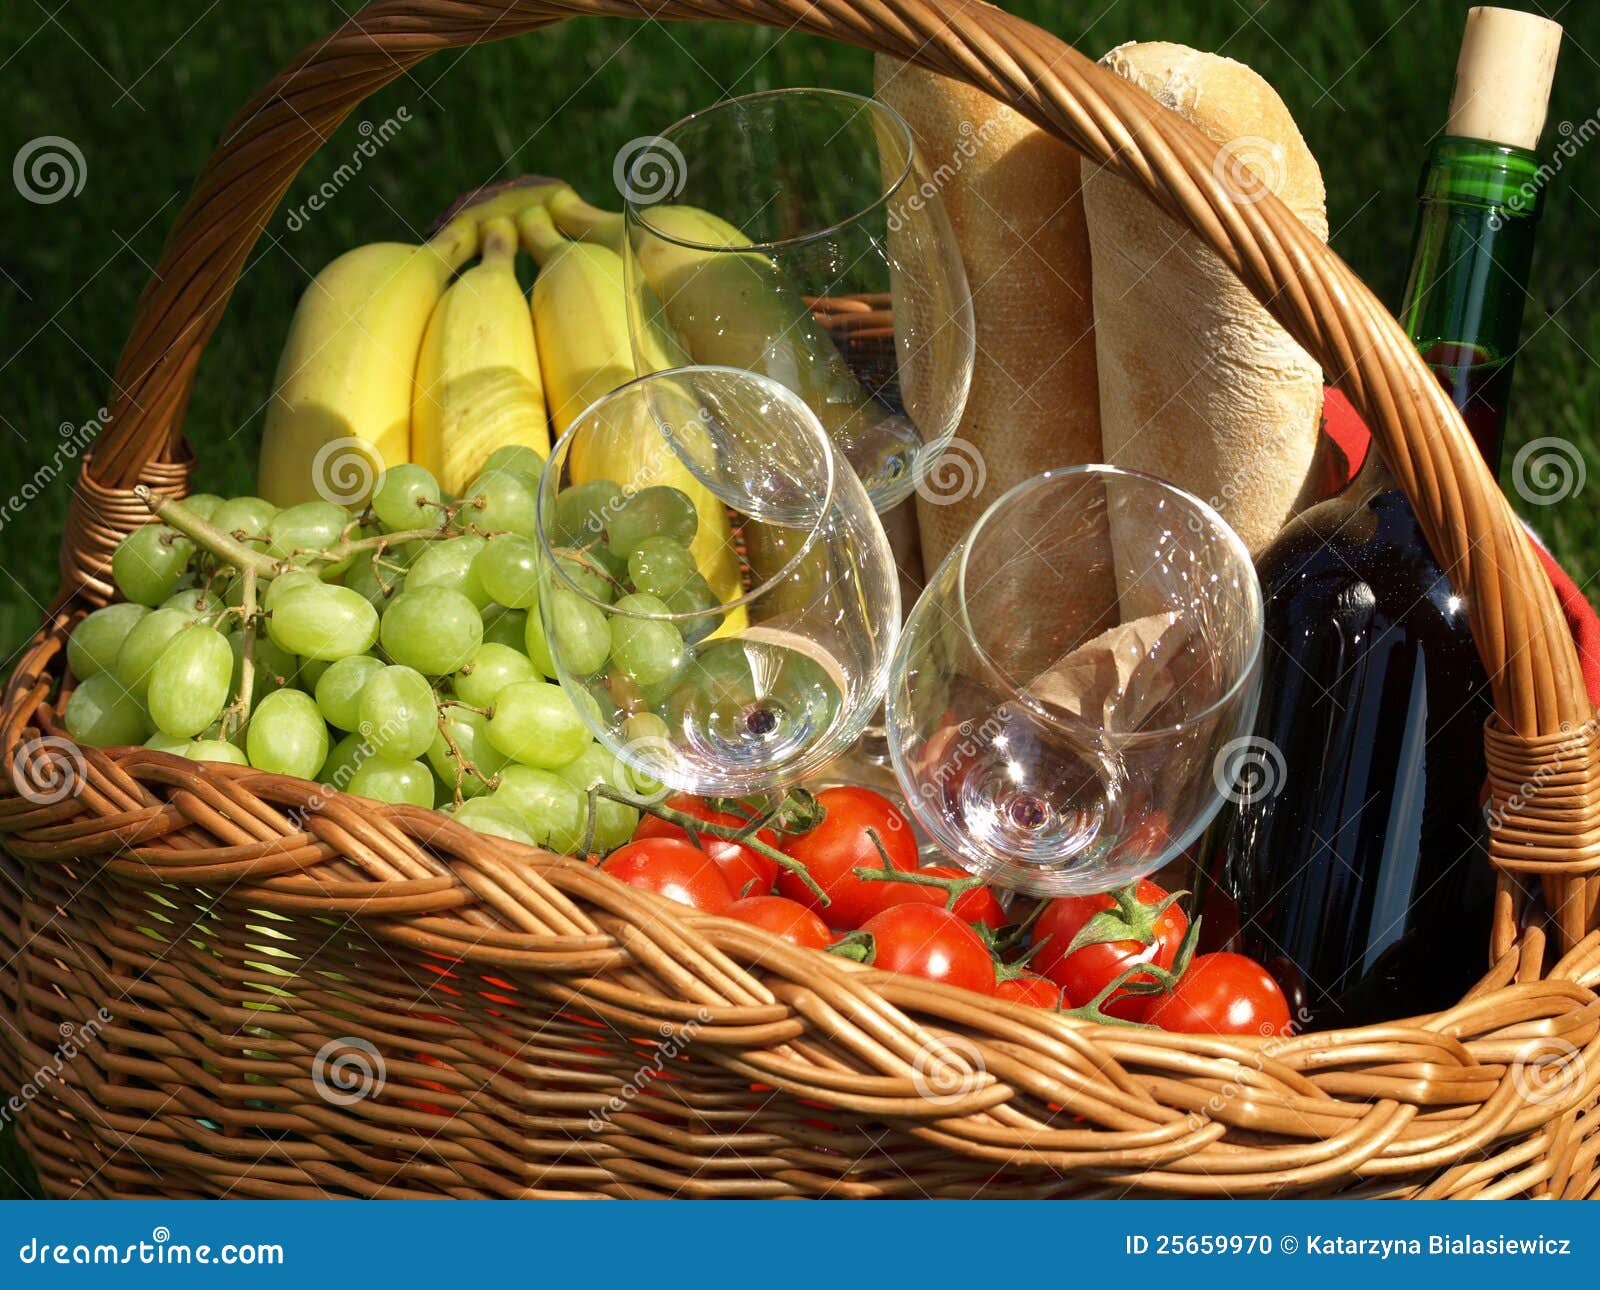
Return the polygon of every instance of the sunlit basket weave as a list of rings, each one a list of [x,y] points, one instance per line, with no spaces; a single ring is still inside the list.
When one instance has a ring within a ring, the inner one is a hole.
[[[759,930],[666,905],[578,863],[476,835],[429,812],[343,797],[301,781],[138,750],[74,748],[58,726],[65,634],[79,613],[106,599],[109,550],[144,515],[134,485],[182,493],[190,466],[180,424],[197,363],[254,241],[304,161],[363,98],[438,50],[527,32],[575,14],[641,15],[635,0],[383,0],[310,49],[236,117],[179,218],[118,365],[108,424],[78,485],[63,549],[64,588],[4,694],[6,875],[0,886],[0,1092],[21,1092],[15,1123],[49,1193],[103,1196],[521,1196],[567,1193],[643,1196],[1206,1195],[1588,1196],[1600,1188],[1600,934],[1594,930],[1600,843],[1600,740],[1554,592],[1454,412],[1380,302],[1276,201],[1237,192],[1214,147],[1180,119],[1044,33],[996,9],[949,0],[650,0],[655,19],[732,19],[833,36],[972,81],[1136,184],[1213,246],[1355,402],[1467,603],[1500,714],[1488,730],[1500,899],[1485,980],[1451,1012],[1380,1027],[1280,1040],[1187,1037],[1094,1026],[786,947]],[[51,755],[72,792],[44,804]]]

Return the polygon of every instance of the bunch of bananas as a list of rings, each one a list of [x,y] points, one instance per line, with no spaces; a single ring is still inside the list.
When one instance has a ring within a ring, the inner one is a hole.
[[[461,494],[496,449],[518,444],[546,457],[552,444],[590,404],[636,376],[621,258],[609,226],[592,230],[589,240],[571,240],[557,228],[550,207],[567,202],[575,212],[593,212],[564,184],[543,184],[512,189],[465,208],[424,244],[376,243],[343,254],[320,272],[300,300],[279,365],[262,444],[259,495],[282,507],[317,499],[356,502],[346,474],[330,482],[330,454],[349,471],[352,452],[364,456],[364,484],[368,490],[382,469],[409,461],[425,466],[451,496]],[[660,484],[675,486],[694,498],[701,520],[693,551],[716,595],[726,602],[740,595],[739,561],[723,505],[669,452],[653,426],[609,424],[574,447],[570,459],[575,484],[591,479],[626,480],[630,491]],[[643,357],[648,371],[689,362],[684,350],[663,329],[658,348]],[[520,247],[540,266],[530,295],[525,297],[515,269]]]

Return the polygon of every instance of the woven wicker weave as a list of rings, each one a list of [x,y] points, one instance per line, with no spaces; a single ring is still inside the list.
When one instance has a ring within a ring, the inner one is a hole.
[[[650,0],[655,19],[729,18],[833,36],[969,80],[1137,184],[1220,253],[1351,398],[1422,517],[1432,547],[1465,595],[1500,713],[1488,734],[1501,890],[1488,976],[1455,1010],[1399,1024],[1283,1040],[1190,1037],[1099,1027],[793,949],[750,927],[672,907],[575,862],[478,836],[430,812],[347,798],[300,781],[146,751],[76,749],[57,725],[65,630],[105,595],[108,549],[143,515],[132,486],[182,491],[190,466],[179,425],[196,366],[250,248],[301,164],[362,98],[437,50],[526,32],[575,14],[640,15],[633,0],[383,0],[301,57],[236,117],[178,220],[117,367],[110,420],[76,490],[53,613],[7,686],[0,721],[7,772],[0,821],[11,854],[0,890],[0,1085],[29,1099],[15,1120],[49,1192],[61,1195],[798,1195],[1311,1194],[1586,1197],[1600,1188],[1600,934],[1594,930],[1600,861],[1600,740],[1555,596],[1457,417],[1394,322],[1351,272],[1273,200],[1234,191],[1213,145],[1143,95],[1042,32],[992,7],[940,0]],[[77,791],[42,802],[52,769]]]

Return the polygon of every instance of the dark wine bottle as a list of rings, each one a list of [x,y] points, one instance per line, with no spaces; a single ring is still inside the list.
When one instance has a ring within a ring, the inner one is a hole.
[[[1374,449],[1349,486],[1296,518],[1257,562],[1264,596],[1263,696],[1250,752],[1261,774],[1238,781],[1202,849],[1202,904],[1212,945],[1226,944],[1264,962],[1280,981],[1304,1025],[1318,1028],[1398,1018],[1452,1005],[1483,972],[1493,886],[1480,801],[1484,779],[1483,724],[1492,711],[1489,683],[1471,639],[1465,605],[1429,551],[1415,513]],[[1536,153],[1561,28],[1532,14],[1476,8],[1469,13],[1447,133],[1432,148],[1422,171],[1411,267],[1400,319],[1461,412],[1491,469],[1498,465],[1542,186]]]

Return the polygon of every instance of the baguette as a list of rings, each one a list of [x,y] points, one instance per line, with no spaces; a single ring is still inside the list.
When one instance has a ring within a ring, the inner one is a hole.
[[[1084,175],[1083,198],[1091,247],[1101,430],[1106,461],[1168,479],[1214,505],[1257,555],[1296,511],[1315,500],[1315,483],[1309,479],[1323,398],[1321,370],[1201,239],[1119,176],[1095,167]],[[1101,61],[1224,146],[1218,165],[1247,168],[1323,240],[1327,238],[1325,195],[1319,168],[1280,98],[1266,81],[1242,63],[1175,44],[1160,42],[1120,45]]]
[[[905,118],[950,220],[972,292],[977,347],[969,397],[951,451],[923,475],[916,507],[924,566],[930,576],[950,548],[964,536],[991,502],[1015,485],[1049,468],[1099,461],[1101,453],[1088,243],[1079,189],[1080,159],[1071,148],[972,86],[879,55],[875,65],[875,95]]]

